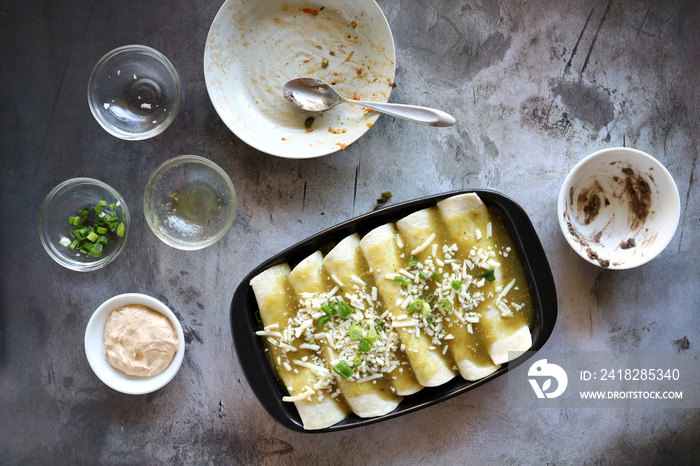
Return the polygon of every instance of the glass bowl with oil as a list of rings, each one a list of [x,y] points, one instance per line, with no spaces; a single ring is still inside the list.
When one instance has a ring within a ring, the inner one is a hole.
[[[144,212],[148,225],[156,236],[171,247],[184,250],[196,250],[205,248],[215,243],[225,235],[232,225],[237,210],[237,198],[234,186],[230,178],[224,170],[208,159],[194,155],[182,155],[171,159],[159,166],[151,175],[146,185],[144,195]]]

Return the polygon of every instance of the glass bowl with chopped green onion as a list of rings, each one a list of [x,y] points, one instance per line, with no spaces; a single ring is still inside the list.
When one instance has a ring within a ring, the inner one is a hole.
[[[112,187],[101,181],[90,178],[81,177],[67,180],[57,186],[47,195],[40,209],[39,222],[39,233],[42,244],[49,255],[59,264],[69,269],[82,272],[97,270],[112,262],[123,250],[127,240],[130,222],[128,207],[122,196]]]

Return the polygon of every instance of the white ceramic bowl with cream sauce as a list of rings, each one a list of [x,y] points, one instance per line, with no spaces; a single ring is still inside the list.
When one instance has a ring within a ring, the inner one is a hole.
[[[663,251],[673,238],[680,219],[680,198],[676,184],[668,170],[657,160],[648,154],[635,149],[619,147],[600,150],[584,158],[570,171],[560,190],[557,209],[558,219],[564,238],[578,254],[592,264],[609,269],[629,269],[645,264]]]
[[[85,335],[85,350],[88,361],[95,374],[109,387],[122,393],[135,395],[151,393],[161,388],[171,381],[177,373],[184,359],[185,347],[184,333],[178,319],[170,309],[160,301],[147,295],[135,293],[128,293],[116,296],[104,302],[94,313],[88,323]],[[162,314],[168,318],[176,331],[179,344],[178,350],[175,354],[172,361],[165,371],[151,377],[143,377],[131,376],[112,367],[108,362],[105,356],[104,327],[110,313],[117,308],[132,304],[140,304]]]

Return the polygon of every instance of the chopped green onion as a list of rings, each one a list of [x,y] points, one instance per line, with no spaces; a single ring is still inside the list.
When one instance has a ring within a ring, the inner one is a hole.
[[[327,68],[329,66],[329,62],[327,58],[323,58],[322,62],[321,64],[322,68]]]
[[[99,237],[99,235],[93,231],[91,231],[87,236],[87,237],[85,238],[94,243]]]
[[[100,244],[94,244],[89,253],[89,255],[90,255],[94,257],[100,257],[102,254],[103,246]]]
[[[433,271],[432,274],[433,279],[434,279],[439,282],[440,280],[441,282],[441,277],[439,273],[437,271]]]
[[[425,281],[427,280],[427,276],[422,272],[419,272],[419,278]]]
[[[491,270],[486,270],[478,274],[478,276],[483,277],[484,277],[489,281],[494,281],[496,278],[493,271]]]
[[[108,231],[108,229],[103,227],[97,226],[95,229],[96,232],[101,235],[105,235]]]
[[[362,358],[359,356],[355,356],[353,360],[353,366],[357,367],[358,366],[362,364]]]
[[[379,332],[383,331],[384,320],[383,319],[379,319],[375,325],[375,327],[377,330]]]
[[[409,267],[415,267],[417,264],[417,259],[413,256],[411,256],[409,261],[408,264]]]
[[[374,330],[369,330],[366,335],[366,339],[371,343],[373,343],[377,341],[378,337],[378,335],[376,331]]]
[[[76,239],[70,244],[69,248],[72,250],[73,250],[79,245],[80,241]]]
[[[353,313],[353,309],[343,301],[339,301],[337,304],[338,313],[344,318],[347,318]]]
[[[397,276],[394,276],[393,280],[399,282],[403,281],[404,278],[400,275],[395,275]]]
[[[359,344],[358,346],[358,350],[362,352],[366,352],[370,351],[371,347],[370,342],[366,339],[362,339]]]
[[[313,339],[310,339],[308,343],[311,345],[315,344],[315,339],[311,338]]]
[[[463,284],[463,282],[459,280],[453,280],[451,283],[451,287],[456,290],[458,291],[462,286]]]
[[[102,235],[97,239],[96,244],[98,244],[107,245],[108,241],[108,240],[107,236],[103,235]]]
[[[353,370],[345,361],[341,360],[337,365],[333,366],[333,371],[345,379],[346,379],[351,376],[354,372]]]
[[[434,324],[433,323],[433,318],[429,316],[427,317],[426,318],[426,322],[430,325]]]
[[[428,303],[432,303],[431,302],[434,298],[435,297],[434,294],[429,294],[426,299],[427,304]]]
[[[101,200],[99,203],[99,205],[104,206],[108,205],[106,204],[108,203],[104,200]],[[114,209],[113,207],[112,209]]]
[[[71,245],[71,241],[70,239],[66,237],[62,237],[58,243],[65,247],[69,247]]]
[[[348,333],[350,337],[351,340],[360,340],[362,336],[362,331],[361,327],[355,325],[350,328]]]
[[[421,299],[415,299],[407,308],[407,313],[410,313],[409,314],[422,309],[424,305],[424,301]]]
[[[111,210],[115,210],[116,208],[116,204],[112,203],[109,206]]]
[[[438,305],[440,309],[445,311],[449,313],[450,312],[452,311],[452,304],[447,299],[443,299],[439,301]]]
[[[430,314],[431,310],[430,306],[428,303],[424,302],[422,307],[421,314],[425,316]]]
[[[321,309],[329,316],[331,316],[336,313],[337,310],[335,306],[335,303],[329,303],[321,306]]]
[[[125,228],[123,223],[120,223],[117,227],[117,234],[119,237],[123,237],[125,232]]]
[[[97,216],[100,216],[103,212],[103,205],[101,204],[97,204],[94,209]]]
[[[329,322],[331,316],[325,315],[319,318],[315,324],[317,328],[322,328],[325,324]]]

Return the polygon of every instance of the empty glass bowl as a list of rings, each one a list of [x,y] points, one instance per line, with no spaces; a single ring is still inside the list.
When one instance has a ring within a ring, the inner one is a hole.
[[[152,173],[146,185],[144,195],[144,212],[148,225],[158,238],[174,248],[186,250],[198,250],[213,244],[223,237],[232,225],[236,213],[237,201],[235,189],[230,177],[218,165],[203,157],[192,155],[182,155],[166,161]]]
[[[84,272],[97,270],[112,262],[124,249],[129,232],[130,218],[127,206],[121,195],[113,188],[99,180],[88,178],[72,178],[58,185],[47,195],[40,209],[39,222],[40,239],[46,251],[57,263],[69,269]],[[69,223],[69,218],[78,216],[78,210],[91,209],[88,217],[90,225],[95,217],[94,206],[105,200],[105,213],[114,213],[116,217],[124,226],[123,236],[119,236],[116,232],[106,231],[107,242],[103,246],[100,257],[95,257],[76,248],[72,249],[69,244],[75,241],[75,225]],[[114,209],[109,208],[114,204]]]
[[[100,59],[92,71],[88,84],[88,102],[92,113],[100,125],[109,133],[119,138],[127,140],[141,140],[155,136],[163,132],[173,121],[179,109],[181,98],[181,85],[179,77],[174,67],[166,57],[156,50],[142,45],[128,45],[113,50]]]

